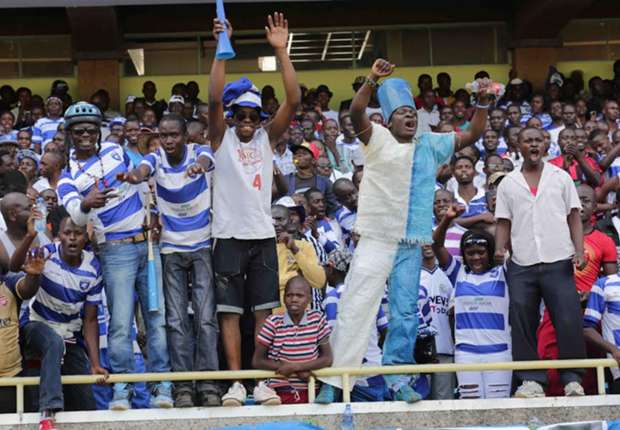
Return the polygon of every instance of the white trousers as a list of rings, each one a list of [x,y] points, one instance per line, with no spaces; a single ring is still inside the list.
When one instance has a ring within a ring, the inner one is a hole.
[[[346,287],[339,301],[338,308],[337,322],[331,337],[331,343],[334,358],[332,367],[360,367],[367,349],[370,335],[376,323],[376,316],[385,290],[386,282],[390,274],[398,248],[398,243],[392,243],[361,237],[355,251],[348,275],[345,281]],[[319,378],[324,382],[342,389],[342,379],[338,377]],[[350,378],[350,388],[353,388],[355,378]]]
[[[461,399],[472,398],[506,398],[510,397],[512,378],[512,370],[500,371],[457,372],[458,388]],[[455,363],[479,363],[508,362],[512,361],[512,356],[511,351],[487,354],[475,354],[456,350],[455,353]]]

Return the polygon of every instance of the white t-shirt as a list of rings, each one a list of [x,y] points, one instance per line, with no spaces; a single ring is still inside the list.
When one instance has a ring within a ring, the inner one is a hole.
[[[418,136],[425,132],[432,132],[431,126],[434,127],[440,122],[440,116],[439,111],[436,105],[434,105],[432,111],[430,112],[423,108],[417,110],[418,122],[416,133],[416,136]]]
[[[322,111],[322,115],[327,119],[330,119],[336,121],[339,125],[339,116],[338,112],[335,111],[330,109],[331,110]]]
[[[436,334],[435,339],[437,354],[454,355],[454,345],[448,314],[450,301],[453,291],[453,285],[443,270],[436,266],[433,270],[429,270],[423,267],[420,274],[420,284],[426,288],[432,316],[431,327]]]
[[[216,238],[232,238],[248,240],[264,239],[276,237],[271,214],[271,200],[273,176],[273,152],[269,142],[267,131],[263,128],[258,129],[250,142],[242,143],[237,136],[234,128],[227,128],[220,146],[215,153],[215,163],[218,167],[213,174],[213,214],[212,236]]]

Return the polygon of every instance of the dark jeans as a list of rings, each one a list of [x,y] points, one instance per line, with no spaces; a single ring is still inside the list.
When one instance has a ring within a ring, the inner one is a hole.
[[[215,292],[210,250],[205,248],[195,252],[163,254],[164,292],[165,297],[167,334],[172,370],[176,372],[185,371],[197,371],[218,370],[218,357],[217,353],[218,335],[217,321],[215,313]],[[191,300],[193,312],[193,327],[188,314],[188,274],[190,270],[192,279]],[[199,381],[197,385],[197,391],[217,391],[214,385],[208,381]],[[175,390],[180,391],[192,391],[192,382],[175,382]]]
[[[95,410],[95,403],[91,385],[86,384],[61,386],[61,375],[87,375],[91,373],[89,360],[83,347],[76,344],[66,344],[63,340],[54,330],[44,323],[35,321],[27,323],[22,330],[26,355],[40,357],[41,361],[38,406],[39,411],[50,410]]]
[[[11,413],[16,413],[16,388],[13,386],[8,386],[6,387],[0,387],[0,414]],[[20,374],[16,376],[21,376]]]
[[[507,279],[510,297],[510,319],[512,338],[512,352],[514,361],[523,361],[538,360],[536,332],[540,322],[540,302],[542,297],[556,331],[559,350],[559,359],[586,359],[586,352],[582,326],[582,314],[574,280],[573,265],[569,259],[552,263],[543,263],[530,266],[520,266],[512,262],[508,262]],[[546,386],[547,380],[547,370],[524,370],[513,372],[518,381],[534,381]],[[561,382],[565,385],[572,381],[580,382],[584,369],[565,369],[559,371]]]

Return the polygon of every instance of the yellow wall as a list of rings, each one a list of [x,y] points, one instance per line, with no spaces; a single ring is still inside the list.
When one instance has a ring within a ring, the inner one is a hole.
[[[451,73],[453,90],[464,87],[465,83],[470,82],[476,72],[483,69],[488,71],[493,78],[503,82],[507,80],[510,64],[503,65],[466,65],[426,67],[407,67],[397,68],[394,76],[402,77],[410,81],[415,93],[417,78],[421,73],[429,73],[435,81],[436,74],[442,71]],[[367,74],[367,69],[347,70],[299,71],[298,76],[299,81],[310,87],[315,87],[319,84],[323,83],[328,85],[334,94],[331,105],[333,109],[337,109],[340,101],[352,97],[351,84],[355,76]],[[157,85],[159,98],[169,99],[171,86],[177,82],[186,82],[190,80],[196,80],[201,86],[201,97],[206,100],[208,80],[208,75],[171,75],[166,76],[120,77],[120,101],[125,100],[128,95],[141,96],[142,83],[146,80],[153,80]],[[604,78],[612,77],[612,61],[580,61],[578,62],[560,62],[556,65],[561,72],[567,74],[576,69],[582,70],[586,81],[593,76],[598,75]],[[46,97],[49,93],[51,83],[57,78],[0,79],[1,84],[10,84],[15,88],[22,86],[30,87],[34,93]],[[251,73],[249,74],[229,74],[226,79],[230,81],[246,75],[260,88],[267,84],[271,84],[275,87],[277,96],[282,97],[283,91],[279,73]],[[77,78],[63,78],[70,85],[70,92],[75,97],[78,93]]]
[[[461,66],[411,67],[397,68],[394,75],[409,80],[415,92],[417,92],[417,79],[420,74],[427,73],[433,77],[434,84],[437,73],[444,71],[451,73],[453,90],[464,87],[465,83],[472,81],[475,73],[480,70],[487,70],[494,79],[505,81],[508,75],[509,65],[465,65]],[[351,98],[353,94],[351,84],[356,76],[367,74],[368,69],[355,69],[353,70],[337,70],[303,71],[298,72],[298,81],[311,88],[323,84],[327,84],[334,94],[331,105],[332,109],[337,109],[341,100]],[[158,90],[158,98],[168,99],[170,95],[170,90],[174,83],[194,80],[199,83],[201,90],[199,97],[206,99],[207,95],[208,75],[187,75],[131,77],[121,78],[120,89],[120,100],[125,100],[128,95],[141,96],[142,83],[147,80],[152,80],[156,83]],[[274,85],[278,98],[284,96],[279,73],[270,73],[227,74],[227,81],[232,81],[246,75],[259,89],[268,84]]]
[[[595,76],[599,76],[604,79],[609,79],[613,78],[613,61],[568,61],[566,62],[559,62],[556,66],[560,72],[566,76],[575,70],[581,70],[584,74],[584,80],[586,87],[589,79]]]
[[[50,93],[51,85],[54,80],[59,79],[65,80],[69,86],[69,93],[76,97],[79,92],[78,91],[77,78],[71,77],[52,77],[48,78],[35,78],[13,79],[4,79],[0,78],[0,82],[2,85],[6,84],[10,85],[15,89],[22,86],[30,88],[34,94],[37,94],[41,96],[45,99]]]

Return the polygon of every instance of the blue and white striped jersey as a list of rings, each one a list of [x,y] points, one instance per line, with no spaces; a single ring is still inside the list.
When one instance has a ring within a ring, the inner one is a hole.
[[[483,273],[477,274],[466,270],[464,265],[455,258],[450,257],[450,262],[447,268],[443,268],[454,286],[451,304],[454,308],[455,316],[455,341],[457,350],[478,354],[496,353],[511,350],[511,337],[509,321],[509,295],[503,267],[495,267]]]
[[[186,151],[182,162],[175,166],[171,166],[163,149],[159,148],[156,152],[146,155],[141,164],[147,166],[155,180],[158,208],[163,228],[160,243],[161,253],[188,252],[211,246],[211,186],[207,173],[188,178],[186,172],[187,168],[196,163],[199,157],[207,157],[211,162],[210,172],[214,166],[214,159],[212,151],[209,147],[191,143],[186,145]]]
[[[337,221],[326,217],[316,221],[317,226],[317,230],[319,234],[319,242],[324,248],[327,254],[343,246],[343,238],[341,229]]]
[[[486,195],[485,190],[481,187],[479,187],[475,196],[468,203],[459,195],[458,190],[455,193],[455,198],[457,202],[465,207],[465,212],[461,216],[464,218],[473,216],[481,214],[488,211],[486,200]]]
[[[598,279],[595,283],[590,292],[587,305],[583,319],[583,323],[584,327],[588,327],[597,328],[600,323],[602,327],[602,336],[608,342],[620,347],[620,275],[614,274]],[[611,369],[615,379],[620,377],[620,371],[617,369]],[[612,355],[608,354],[609,358]]]
[[[83,312],[84,304],[96,305],[100,304],[103,285],[101,269],[98,260],[92,252],[86,250],[82,251],[82,263],[78,268],[67,265],[61,258],[60,254],[61,242],[54,242],[44,247],[46,253],[49,257],[41,275],[40,287],[36,295],[30,301],[21,318],[22,324],[32,321],[40,321],[45,323],[64,339],[70,341],[75,341],[81,338]]]
[[[42,150],[45,148],[46,144],[52,140],[57,131],[59,126],[64,123],[64,118],[61,117],[56,119],[52,119],[47,117],[43,117],[36,122],[33,127],[32,132],[32,140],[33,144],[40,143]]]
[[[119,144],[104,141],[98,154],[78,162],[72,153],[69,168],[65,170],[58,184],[57,192],[62,202],[74,222],[79,225],[85,225],[88,221],[92,222],[98,243],[131,237],[143,231],[142,224],[144,220],[145,212],[138,186],[132,185],[118,181],[117,175],[131,170],[133,165]],[[80,209],[81,201],[91,190],[95,183],[95,179],[99,179],[99,188],[109,187],[114,189],[115,197],[109,200],[105,206],[85,213]]]
[[[334,215],[336,220],[341,228],[343,241],[349,250],[353,251],[355,247],[351,239],[351,234],[353,230],[358,212],[354,212],[344,206],[340,206],[336,211]]]

